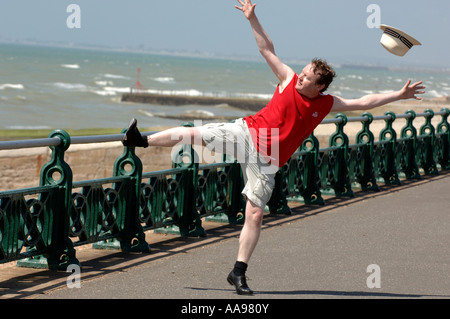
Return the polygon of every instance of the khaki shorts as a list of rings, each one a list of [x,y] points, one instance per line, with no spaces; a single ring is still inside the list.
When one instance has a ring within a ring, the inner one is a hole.
[[[272,194],[275,183],[275,175],[279,168],[274,165],[269,164],[267,160],[260,156],[255,147],[246,123],[243,119],[238,119],[232,123],[212,123],[201,126],[199,130],[208,149],[215,152],[229,155],[237,159],[241,166],[245,185],[242,194],[260,208],[264,209]]]

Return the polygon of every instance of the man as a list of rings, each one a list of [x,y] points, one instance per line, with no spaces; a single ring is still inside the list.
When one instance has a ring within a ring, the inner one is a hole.
[[[234,6],[242,12],[250,23],[260,52],[278,79],[279,84],[270,103],[255,115],[240,119],[232,123],[209,124],[195,128],[180,127],[172,128],[143,138],[137,128],[135,118],[131,121],[123,142],[125,146],[133,147],[162,146],[170,147],[186,141],[197,144],[202,144],[213,150],[221,150],[225,153],[235,155],[235,148],[238,155],[244,154],[245,158],[239,160],[244,174],[245,187],[242,193],[246,199],[245,222],[240,235],[237,259],[234,268],[227,277],[227,281],[234,286],[238,294],[250,295],[254,292],[247,286],[245,274],[248,263],[259,239],[263,215],[263,210],[272,193],[275,173],[283,165],[330,111],[337,112],[371,109],[394,101],[413,98],[420,100],[416,95],[425,93],[421,81],[412,85],[410,80],[400,91],[389,93],[368,95],[358,99],[346,99],[336,96],[323,94],[335,77],[335,72],[324,60],[316,59],[303,68],[302,72],[298,75],[290,67],[283,63],[275,53],[273,43],[262,27],[255,13],[255,5],[250,0],[238,1],[240,5]]]

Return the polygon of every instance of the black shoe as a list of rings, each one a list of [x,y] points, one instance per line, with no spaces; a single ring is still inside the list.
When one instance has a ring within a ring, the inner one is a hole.
[[[249,288],[246,282],[246,277],[244,276],[239,276],[235,275],[233,271],[231,271],[227,278],[228,283],[235,286],[237,294],[242,295],[253,295],[253,291]]]
[[[147,138],[142,136],[137,127],[137,121],[134,117],[130,122],[127,130],[125,134],[124,138],[122,142],[123,145],[129,147],[148,147],[148,143]]]

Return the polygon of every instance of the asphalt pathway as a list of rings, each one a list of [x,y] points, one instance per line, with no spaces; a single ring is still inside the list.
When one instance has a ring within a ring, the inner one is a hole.
[[[114,251],[80,250],[78,255],[83,266],[79,288],[68,288],[67,283],[68,274],[39,270],[25,274],[18,274],[17,266],[11,272],[10,279],[3,283],[3,298],[78,299],[171,299],[188,300],[239,299],[250,301],[281,299],[446,299],[450,298],[450,173],[418,181],[406,182],[400,187],[382,187],[380,194],[357,193],[354,199],[328,199],[324,207],[307,207],[303,205],[294,205],[292,216],[266,216],[260,241],[252,258],[247,273],[249,286],[256,292],[252,297],[238,296],[226,280],[236,257],[240,227],[210,223],[204,225],[215,225],[204,239],[184,239],[170,235],[158,235],[159,241],[150,244],[153,250],[151,254],[126,254]]]

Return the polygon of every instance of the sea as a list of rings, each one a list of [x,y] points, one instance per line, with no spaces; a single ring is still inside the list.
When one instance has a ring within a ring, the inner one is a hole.
[[[249,111],[224,105],[193,105],[171,106],[121,102],[121,95],[139,89],[143,92],[171,95],[204,96],[257,99],[262,103],[271,97],[277,85],[277,80],[262,59],[247,59],[235,57],[189,56],[181,54],[144,52],[87,48],[77,48],[0,43],[0,129],[68,129],[125,128],[132,117],[137,118],[140,127],[164,127],[180,125],[184,121],[183,116],[187,114],[209,119],[223,116],[236,118],[248,115]],[[398,69],[380,66],[336,64],[337,78],[327,92],[347,98],[356,98],[369,93],[388,92],[399,89],[410,79],[416,81],[423,80],[428,89],[424,98],[432,99],[450,95],[450,72],[436,69]],[[289,65],[296,70],[301,70],[307,62],[293,62]]]

